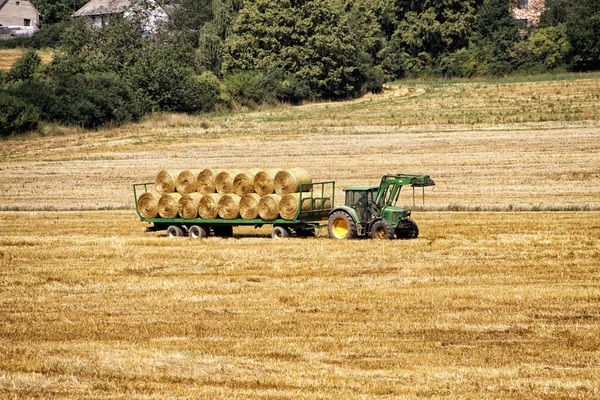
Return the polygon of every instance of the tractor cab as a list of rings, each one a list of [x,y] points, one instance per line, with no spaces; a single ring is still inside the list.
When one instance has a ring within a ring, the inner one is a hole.
[[[356,210],[361,223],[365,223],[371,219],[373,215],[375,202],[379,186],[355,186],[345,188],[345,205],[350,208]]]

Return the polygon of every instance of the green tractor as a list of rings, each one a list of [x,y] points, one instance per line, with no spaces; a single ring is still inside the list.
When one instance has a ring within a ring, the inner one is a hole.
[[[410,218],[411,212],[395,205],[398,199],[403,186],[420,187],[432,186],[436,183],[428,176],[422,175],[400,174],[396,175],[384,175],[379,186],[364,186],[346,187],[345,192],[345,205],[336,207],[329,213],[328,224],[329,237],[337,239],[351,239],[359,237],[370,237],[376,239],[407,239],[419,237],[419,230],[417,224]]]

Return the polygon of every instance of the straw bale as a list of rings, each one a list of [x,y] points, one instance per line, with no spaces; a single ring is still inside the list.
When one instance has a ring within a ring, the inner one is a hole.
[[[300,206],[300,193],[293,193],[291,194],[283,195],[279,204],[279,212],[282,218],[288,220],[293,220],[296,215],[300,209],[303,211],[310,211],[312,204],[312,199],[305,194],[302,200],[302,204]]]
[[[233,192],[241,197],[247,194],[254,192],[254,181],[255,175],[261,170],[255,169],[250,169],[250,170],[242,172],[236,175],[233,181]]]
[[[268,169],[257,172],[254,178],[254,188],[255,192],[262,196],[269,194],[275,193],[275,186],[274,181],[276,174],[281,170],[277,169]]]
[[[258,213],[261,219],[266,220],[276,220],[279,216],[279,203],[281,199],[281,196],[274,194],[268,194],[270,195],[262,196],[258,205]]]
[[[144,218],[154,218],[158,217],[158,204],[162,195],[157,192],[146,192],[139,196],[137,205],[140,213]]]
[[[204,169],[198,174],[197,179],[197,189],[196,191],[202,194],[208,194],[216,192],[215,181],[216,176],[224,170],[218,169]]]
[[[241,197],[239,195],[231,193],[232,194],[223,195],[220,200],[218,204],[218,214],[221,218],[226,219],[235,219],[239,217],[239,209]]]
[[[300,191],[300,184],[306,184],[302,189],[304,191],[310,191],[311,187],[312,179],[308,171],[302,168],[291,168],[291,169],[280,171],[276,174],[274,181],[275,188],[275,192],[280,195],[288,194],[298,192]]]
[[[241,218],[246,219],[254,219],[258,218],[258,205],[260,201],[261,197],[258,193],[250,193],[245,195],[241,198],[239,207],[240,209],[240,214]]]
[[[158,209],[159,215],[163,218],[176,218],[178,214],[178,203],[181,197],[181,194],[175,192],[171,193],[163,194],[160,199],[158,205]]]
[[[233,193],[233,181],[236,175],[242,172],[241,170],[231,170],[227,171],[223,171],[218,174],[215,178],[215,186],[218,193],[222,195]]]
[[[200,200],[203,195],[199,193],[194,192],[182,196],[178,203],[178,212],[181,217],[185,219],[193,219],[198,217],[198,209]]]
[[[176,191],[176,182],[177,178],[181,171],[169,170],[162,170],[156,175],[155,182],[156,191],[163,195],[168,193],[172,193]]]
[[[218,214],[218,204],[222,196],[217,193],[207,194],[202,196],[200,200],[198,208],[198,212],[201,218],[208,219],[212,219],[217,218]]]
[[[198,170],[184,170],[177,176],[176,183],[176,191],[181,194],[184,195],[198,191],[197,190],[197,177],[200,171]]]
[[[333,207],[332,206],[331,198],[315,198],[313,201],[313,209],[318,211],[319,210],[329,210]]]

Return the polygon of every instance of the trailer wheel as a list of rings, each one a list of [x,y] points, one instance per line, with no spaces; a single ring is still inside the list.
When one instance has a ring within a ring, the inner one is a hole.
[[[339,239],[352,239],[357,237],[357,231],[356,224],[351,216],[345,212],[341,211],[338,211],[331,214],[328,220],[328,231],[330,238]]]
[[[386,240],[394,239],[395,235],[394,229],[388,221],[384,220],[379,220],[374,222],[371,230],[371,238],[374,239],[388,239]]]
[[[232,226],[224,225],[217,225],[213,226],[213,231],[215,236],[224,238],[228,238],[233,236],[233,228]]]
[[[399,239],[413,239],[418,237],[419,235],[419,229],[417,224],[412,220],[408,220],[410,226],[407,228],[400,228],[395,230],[396,236]]]
[[[170,225],[167,229],[166,235],[168,236],[166,237],[180,237],[184,236],[184,232],[183,230],[180,226],[174,225]]]
[[[209,230],[207,227],[200,225],[192,225],[189,229],[189,235],[191,239],[205,238],[209,236]]]
[[[287,228],[280,226],[274,226],[272,231],[271,234],[272,238],[275,239],[287,238],[290,236],[290,232]]]

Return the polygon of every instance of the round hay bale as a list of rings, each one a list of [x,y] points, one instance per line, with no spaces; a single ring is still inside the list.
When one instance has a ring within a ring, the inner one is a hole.
[[[300,193],[293,193],[291,194],[283,195],[279,204],[279,212],[282,218],[288,220],[293,220],[298,212],[299,210],[306,211],[310,211],[312,204],[312,198],[304,196],[302,199],[302,204],[300,204]]]
[[[200,171],[196,170],[184,170],[177,176],[176,183],[176,191],[181,194],[184,195],[198,191],[197,190],[197,177]]]
[[[137,204],[140,214],[145,218],[154,218],[158,217],[158,204],[162,195],[157,192],[146,192],[139,196]]]
[[[215,186],[218,193],[222,195],[233,193],[233,181],[236,175],[242,172],[241,170],[232,170],[228,171],[223,171],[218,174],[215,178]]]
[[[286,170],[280,171],[276,174],[274,181],[275,192],[280,195],[288,194],[298,192],[300,191],[300,185],[305,184],[302,188],[303,191],[310,191],[311,187],[312,179],[308,171],[302,168],[294,168]]]
[[[218,214],[221,218],[226,219],[235,219],[239,217],[239,209],[241,197],[236,194],[231,194],[223,195],[220,200],[218,204]]]
[[[204,169],[198,174],[197,179],[197,187],[196,191],[202,194],[208,194],[216,192],[215,181],[216,176],[224,170],[217,169]]]
[[[258,193],[249,193],[242,197],[240,201],[239,210],[240,208],[240,214],[241,218],[246,219],[254,219],[258,218],[258,205],[260,201],[261,197]]]
[[[261,219],[266,220],[276,220],[279,216],[279,203],[281,199],[281,196],[274,194],[268,194],[270,195],[262,196],[258,205],[258,213]]]
[[[250,169],[250,170],[242,172],[236,175],[233,181],[233,192],[239,196],[242,197],[247,194],[254,192],[254,181],[255,175],[260,171],[257,169]]]
[[[276,174],[281,170],[277,169],[268,169],[261,171],[257,172],[254,178],[254,188],[255,192],[262,196],[274,193],[275,191],[275,186],[274,181]]]
[[[315,211],[328,210],[332,209],[332,205],[331,198],[315,198],[313,201],[313,208]]]
[[[176,182],[177,178],[181,171],[167,170],[161,170],[156,176],[155,181],[156,191],[163,195],[168,193],[172,193],[176,191]]]
[[[181,197],[181,194],[175,192],[173,193],[169,193],[162,195],[159,201],[158,205],[158,209],[159,215],[163,218],[176,218],[178,214],[178,203]]]
[[[199,202],[198,208],[198,212],[201,218],[208,219],[214,219],[218,217],[218,204],[222,196],[217,193],[213,193],[209,194],[203,195]]]
[[[182,196],[178,203],[178,212],[181,217],[185,219],[193,219],[198,217],[198,209],[200,200],[203,195],[199,193],[194,192]]]

